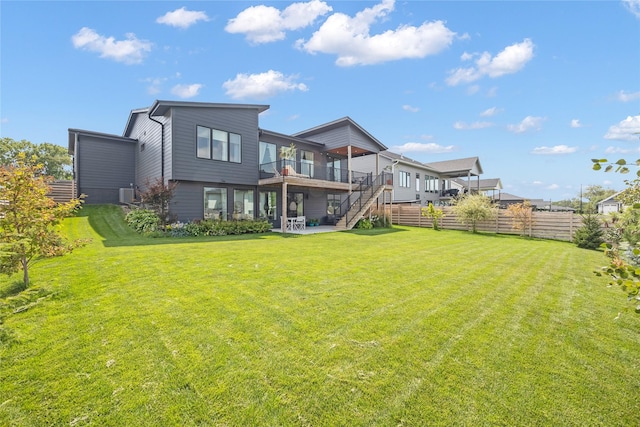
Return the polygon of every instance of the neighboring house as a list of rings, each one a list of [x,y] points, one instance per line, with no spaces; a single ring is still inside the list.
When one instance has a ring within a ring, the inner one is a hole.
[[[439,172],[414,159],[388,151],[384,151],[375,156],[370,155],[359,157],[353,160],[355,167],[360,170],[369,171],[375,174],[385,171],[393,175],[392,203],[414,203],[425,205],[439,200],[439,183],[441,178]]]
[[[449,179],[442,179],[440,191],[441,197],[441,201],[447,201],[454,197],[460,192],[470,192],[474,188],[478,188],[479,178],[483,171],[478,157],[463,158],[445,161],[426,163],[427,166],[439,171],[442,176]],[[462,178],[466,178],[467,188],[461,188],[455,183],[454,178]],[[475,183],[471,178],[476,176]]]
[[[344,228],[352,227],[376,198],[389,189],[385,183],[390,177],[357,172],[352,167],[352,158],[367,154],[376,155],[387,148],[351,119],[346,117],[291,136],[259,128],[259,114],[269,109],[266,105],[205,103],[157,100],[149,107],[131,111],[122,136],[69,128],[69,153],[73,155],[74,171],[78,194],[86,194],[85,203],[110,203],[129,202],[143,191],[146,183],[157,179],[178,184],[170,208],[177,220],[184,221],[207,218],[232,219],[265,218],[278,228],[290,217],[317,218],[333,224],[342,218]],[[281,158],[280,153],[290,147],[290,158]]]
[[[469,178],[473,176],[478,176],[483,172],[478,157],[431,163],[423,163],[405,156],[388,151],[384,151],[375,156],[365,156],[356,158],[352,160],[359,170],[370,171],[374,174],[384,171],[390,172],[393,176],[392,203],[413,203],[424,205],[429,203],[440,204],[447,204],[457,195],[468,191],[469,187],[476,188],[478,183],[467,184],[465,188],[457,182],[457,178],[463,176]]]
[[[622,212],[624,205],[618,200],[618,196],[623,192],[620,191],[604,199],[597,203],[597,212],[600,214],[607,214],[615,212]]]
[[[493,199],[500,193],[503,188],[500,178],[480,179],[474,182],[470,182],[467,180],[456,178],[452,181],[464,191],[471,187],[471,191],[480,194],[484,195]]]
[[[510,205],[524,203],[522,202],[528,201],[531,205],[533,209],[542,210],[549,209],[548,203],[546,206],[544,200],[540,199],[534,199],[517,196],[509,193],[502,192],[492,198],[497,203],[498,203],[501,208],[506,208]]]

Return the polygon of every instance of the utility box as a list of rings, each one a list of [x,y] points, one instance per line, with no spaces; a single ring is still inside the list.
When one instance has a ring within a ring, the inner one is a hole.
[[[132,188],[120,188],[119,191],[119,203],[124,204],[128,204],[133,202],[134,200],[134,189]]]

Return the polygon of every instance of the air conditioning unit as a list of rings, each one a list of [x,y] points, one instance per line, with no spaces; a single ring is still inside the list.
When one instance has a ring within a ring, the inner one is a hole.
[[[133,202],[134,200],[134,189],[132,188],[120,188],[119,191],[119,203],[124,204],[128,204]]]

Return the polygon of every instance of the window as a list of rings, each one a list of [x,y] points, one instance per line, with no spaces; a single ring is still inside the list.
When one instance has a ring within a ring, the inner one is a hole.
[[[301,174],[306,175],[312,178],[314,177],[314,153],[309,151],[301,150]]]
[[[197,126],[197,157],[200,158],[241,163],[241,136],[238,134],[231,133],[202,126]]]
[[[416,173],[416,191],[420,191],[420,174],[418,173]]]
[[[266,192],[259,192],[259,219],[266,219],[271,221],[275,221],[277,217],[277,193],[274,191],[270,191]]]
[[[331,181],[342,182],[346,182],[346,178],[344,181],[342,178],[341,159],[328,156],[327,159],[327,172],[328,180]]]
[[[409,172],[399,171],[399,187],[403,187],[410,188],[410,182],[411,176]]]
[[[260,171],[271,173],[273,173],[277,171],[276,145],[271,143],[260,141],[259,144],[259,153]]]
[[[233,219],[252,219],[254,216],[254,201],[253,190],[240,190],[236,189],[234,192],[234,204]]]
[[[216,219],[227,220],[227,188],[218,188],[204,187],[204,219]]]
[[[435,176],[433,176],[425,175],[425,192],[430,192],[437,193],[438,191],[439,178]]]

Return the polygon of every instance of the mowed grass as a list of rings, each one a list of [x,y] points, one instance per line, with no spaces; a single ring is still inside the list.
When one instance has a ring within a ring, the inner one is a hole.
[[[405,227],[299,236],[273,234],[221,238],[155,239],[137,236],[123,225],[118,207],[86,207],[81,216],[65,221],[65,231],[74,238],[93,238],[90,244],[65,257],[38,262],[32,269],[32,284],[50,294],[23,312],[9,315],[4,322],[10,338],[0,345],[0,425],[31,426],[54,425],[136,426],[201,425],[248,426],[411,426],[422,425],[631,426],[640,421],[640,369],[640,317],[628,312],[613,320],[625,306],[624,295],[591,272],[604,262],[602,253],[582,250],[568,243]],[[2,278],[0,288],[7,295],[18,278]]]

